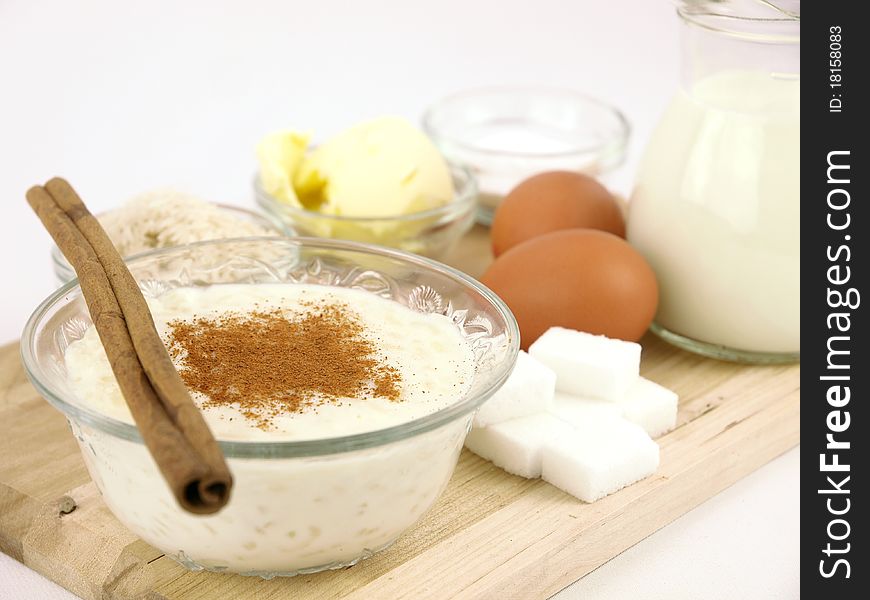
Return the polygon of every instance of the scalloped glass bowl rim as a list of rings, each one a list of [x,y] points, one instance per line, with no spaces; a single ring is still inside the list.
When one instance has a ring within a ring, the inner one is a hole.
[[[498,372],[488,388],[477,395],[464,397],[457,402],[439,411],[405,423],[378,430],[339,437],[297,441],[218,441],[221,448],[227,458],[278,458],[309,457],[361,450],[395,442],[436,429],[466,415],[477,408],[501,386],[510,374],[519,350],[519,330],[516,320],[504,302],[490,290],[469,276],[456,269],[433,260],[398,250],[369,244],[339,240],[299,237],[291,239],[271,237],[255,236],[204,241],[177,247],[159,249],[139,254],[126,262],[131,263],[155,256],[176,254],[188,251],[193,247],[243,242],[258,242],[349,251],[392,258],[443,274],[480,294],[505,323],[507,347],[504,360],[498,365]],[[138,443],[143,443],[136,426],[104,415],[88,407],[66,400],[63,392],[41,378],[42,371],[34,352],[37,328],[49,310],[64,301],[64,297],[78,288],[78,278],[74,278],[55,291],[36,308],[26,323],[21,337],[20,352],[25,371],[32,384],[43,397],[69,419],[94,427],[116,437]]]
[[[382,216],[354,216],[332,215],[297,207],[279,200],[264,189],[259,172],[254,175],[253,186],[257,202],[268,212],[290,215],[309,220],[317,220],[352,223],[412,222],[448,214],[455,212],[462,213],[471,211],[475,208],[478,192],[477,178],[468,166],[448,162],[452,177],[455,181],[458,173],[461,177],[462,187],[454,190],[454,198],[446,204],[433,208],[407,214]],[[297,220],[289,226],[301,224]]]

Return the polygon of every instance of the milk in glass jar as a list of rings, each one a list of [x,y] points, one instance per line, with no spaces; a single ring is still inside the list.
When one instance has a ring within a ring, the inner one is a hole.
[[[660,284],[660,304],[652,329],[671,343],[709,356],[746,362],[766,363],[799,361],[800,342],[799,207],[800,127],[799,2],[745,0],[683,1],[677,11],[683,23],[683,81],[648,145],[629,205],[627,239],[649,260]]]

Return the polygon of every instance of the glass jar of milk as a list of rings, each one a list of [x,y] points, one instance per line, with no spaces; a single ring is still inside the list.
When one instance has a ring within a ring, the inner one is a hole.
[[[647,258],[659,278],[660,302],[652,329],[667,341],[696,352],[724,359],[762,363],[799,361],[800,342],[799,207],[800,127],[799,2],[745,0],[683,1],[677,11],[683,22],[683,83],[654,133],[644,156],[629,206],[627,238]]]

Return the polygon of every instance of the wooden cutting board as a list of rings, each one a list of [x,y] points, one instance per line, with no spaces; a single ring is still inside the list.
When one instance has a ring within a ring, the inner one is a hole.
[[[705,359],[680,351],[649,335],[643,342],[642,374],[680,393],[679,428],[659,439],[662,464],[655,475],[590,505],[586,504],[541,481],[530,481],[509,475],[465,450],[447,490],[425,518],[388,550],[349,569],[269,581],[233,575],[189,572],[129,532],[111,515],[87,473],[64,417],[42,400],[27,381],[20,365],[17,344],[0,348],[0,549],[83,598],[165,598],[189,600],[211,598],[385,599],[470,598],[480,599],[547,598],[799,442],[799,366],[748,367]],[[484,229],[475,229],[448,261],[477,276],[491,259]]]

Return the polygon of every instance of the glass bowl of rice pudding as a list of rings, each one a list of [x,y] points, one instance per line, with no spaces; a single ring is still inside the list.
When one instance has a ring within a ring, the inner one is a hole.
[[[395,250],[341,240],[253,238],[210,241],[145,253],[127,262],[149,303],[156,326],[226,456],[235,482],[229,502],[220,512],[208,516],[188,514],[176,503],[134,426],[91,322],[76,279],[61,287],[37,308],[22,333],[21,352],[26,372],[38,391],[67,417],[89,471],[110,510],[130,531],[190,569],[234,572],[265,577],[295,575],[345,567],[388,547],[432,506],[451,477],[475,410],[502,385],[515,363],[520,333],[508,308],[493,293],[473,279],[443,264]],[[383,381],[369,381],[343,397],[328,391],[251,404],[249,397],[223,397],[247,388],[248,380],[232,382],[210,397],[198,391],[192,373],[202,366],[202,349],[194,346],[210,323],[209,335],[254,314],[273,323],[285,318],[291,330],[308,335],[325,326],[309,355],[294,342],[278,353],[262,327],[251,340],[240,337],[233,348],[241,366],[214,360],[218,373],[207,381],[231,378],[227,373],[248,369],[260,340],[264,348],[254,360],[262,363],[264,381],[288,374],[288,381],[320,381],[305,374],[326,364],[326,387],[352,376],[340,369],[333,376],[332,338],[355,337],[354,355],[364,355],[378,378],[387,373],[389,393],[382,393]],[[251,406],[267,406],[267,415],[252,410]],[[195,343],[179,352],[180,343]]]

